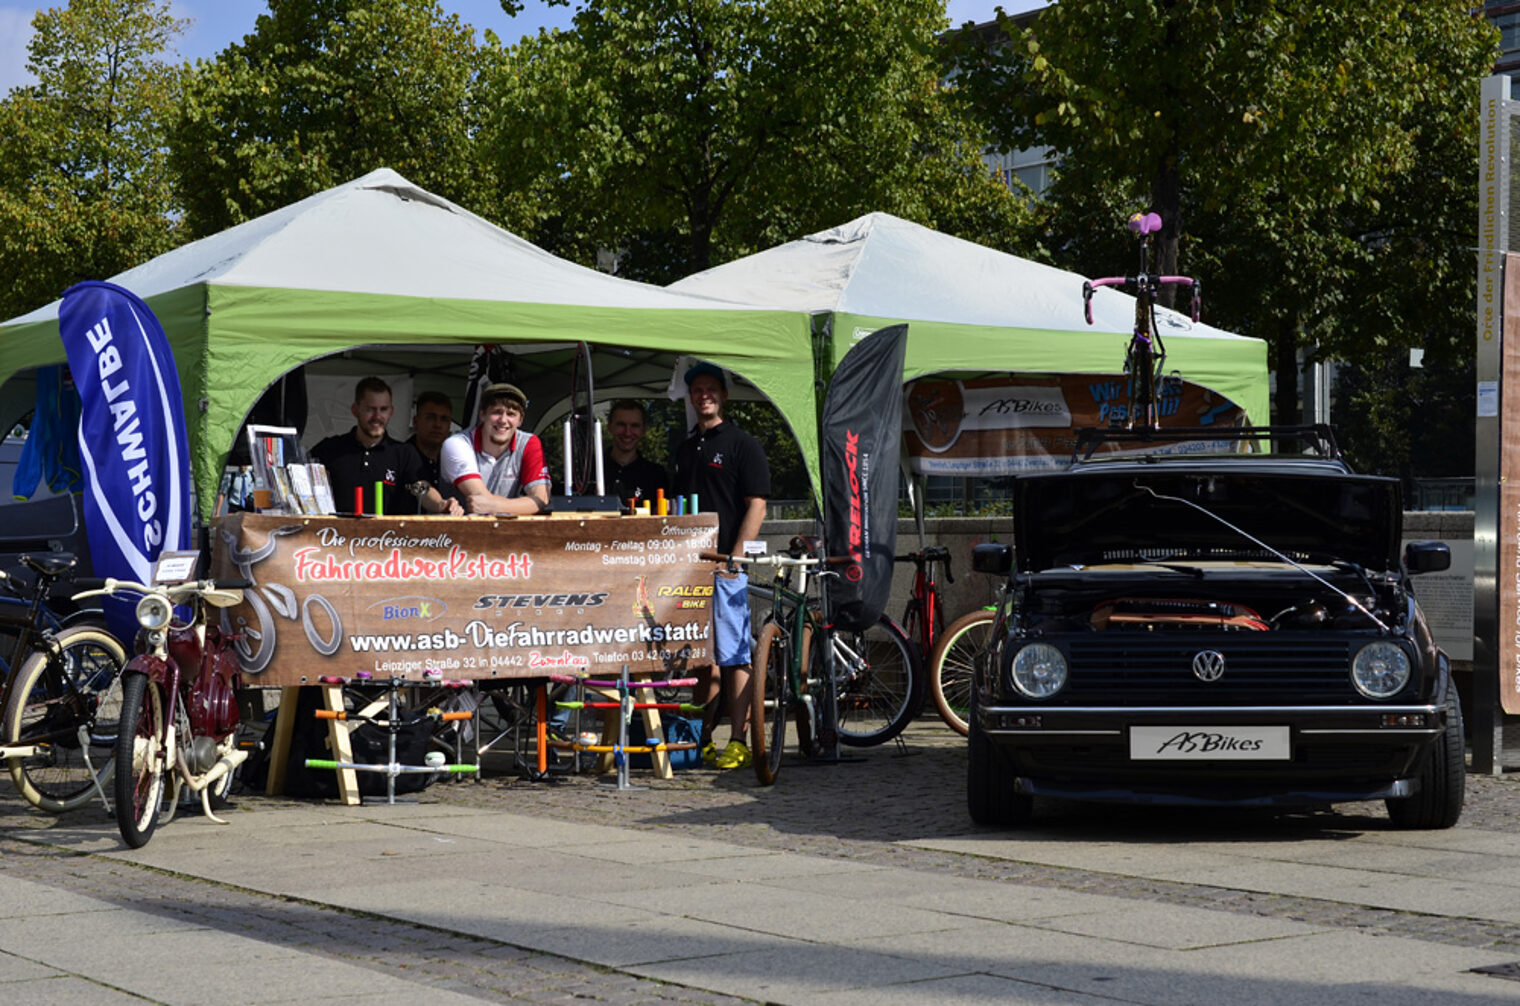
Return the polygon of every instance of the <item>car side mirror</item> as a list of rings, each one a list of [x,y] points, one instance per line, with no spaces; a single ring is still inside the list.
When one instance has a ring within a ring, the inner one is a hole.
[[[1410,574],[1444,571],[1450,568],[1451,558],[1449,544],[1439,541],[1417,541],[1408,543],[1405,549],[1404,558],[1405,565]]]
[[[998,543],[985,543],[972,546],[971,568],[978,572],[1001,575],[1007,575],[1012,566],[1012,546]]]

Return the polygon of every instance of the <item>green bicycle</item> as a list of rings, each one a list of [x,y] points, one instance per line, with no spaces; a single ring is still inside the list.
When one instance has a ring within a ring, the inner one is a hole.
[[[702,558],[744,566],[772,567],[776,572],[772,581],[750,584],[751,599],[766,608],[756,642],[750,685],[749,738],[755,771],[761,785],[772,785],[779,776],[788,719],[795,720],[798,751],[806,758],[838,759],[838,746],[864,747],[880,745],[898,736],[922,703],[926,684],[920,661],[904,630],[885,613],[864,631],[852,632],[834,626],[826,614],[826,594],[813,583],[830,574],[820,539],[798,537],[783,554],[744,557],[704,553]]]

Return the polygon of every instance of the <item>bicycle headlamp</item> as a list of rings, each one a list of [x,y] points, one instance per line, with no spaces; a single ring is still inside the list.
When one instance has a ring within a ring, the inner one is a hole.
[[[167,599],[159,595],[150,594],[142,597],[136,608],[136,618],[142,628],[151,631],[163,630],[172,620],[173,608]]]

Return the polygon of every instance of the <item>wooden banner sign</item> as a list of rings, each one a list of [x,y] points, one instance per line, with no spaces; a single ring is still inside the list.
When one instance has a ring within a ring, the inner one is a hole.
[[[716,515],[604,518],[572,515],[506,520],[472,517],[349,518],[238,514],[217,519],[213,528],[213,575],[251,580],[241,605],[228,610],[223,624],[242,635],[237,644],[248,686],[285,686],[316,683],[322,675],[422,678],[425,671],[439,671],[447,679],[510,679],[589,671],[614,676],[625,663],[635,672],[682,672],[711,663],[711,607],[714,565],[697,557],[716,543]]]
[[[1127,377],[1122,374],[1054,375],[1041,377],[1024,374],[964,380],[925,378],[910,383],[905,391],[904,445],[912,472],[953,476],[999,476],[1066,465],[1075,447],[1075,428],[1106,427],[1125,418],[1128,402]],[[1186,382],[1166,383],[1160,390],[1158,403],[1164,426],[1219,426],[1221,450],[1233,449],[1228,429],[1245,421],[1240,407],[1206,388]],[[1170,448],[1199,450],[1198,443]],[[1145,452],[1157,452],[1157,446],[1146,446]]]
[[[1497,642],[1499,673],[1499,696],[1503,712],[1520,716],[1520,408],[1510,407],[1499,409],[1498,550],[1498,574],[1497,583],[1499,602]],[[1506,390],[1520,388],[1520,256],[1510,253],[1504,275],[1501,356],[1501,387]]]

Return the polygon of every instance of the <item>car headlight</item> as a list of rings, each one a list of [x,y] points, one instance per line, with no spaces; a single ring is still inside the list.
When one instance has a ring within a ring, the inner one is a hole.
[[[1068,667],[1065,657],[1058,648],[1044,643],[1032,643],[1021,648],[1015,655],[1011,664],[1010,677],[1015,688],[1024,695],[1033,699],[1047,698],[1059,691],[1067,681]]]
[[[1379,641],[1368,644],[1358,651],[1353,661],[1351,673],[1352,682],[1360,693],[1372,699],[1382,699],[1390,697],[1403,689],[1410,679],[1411,665],[1408,655],[1402,647],[1388,641]]]
[[[165,597],[154,594],[143,595],[136,608],[136,618],[141,627],[150,631],[161,630],[170,624],[173,612],[172,606]]]

